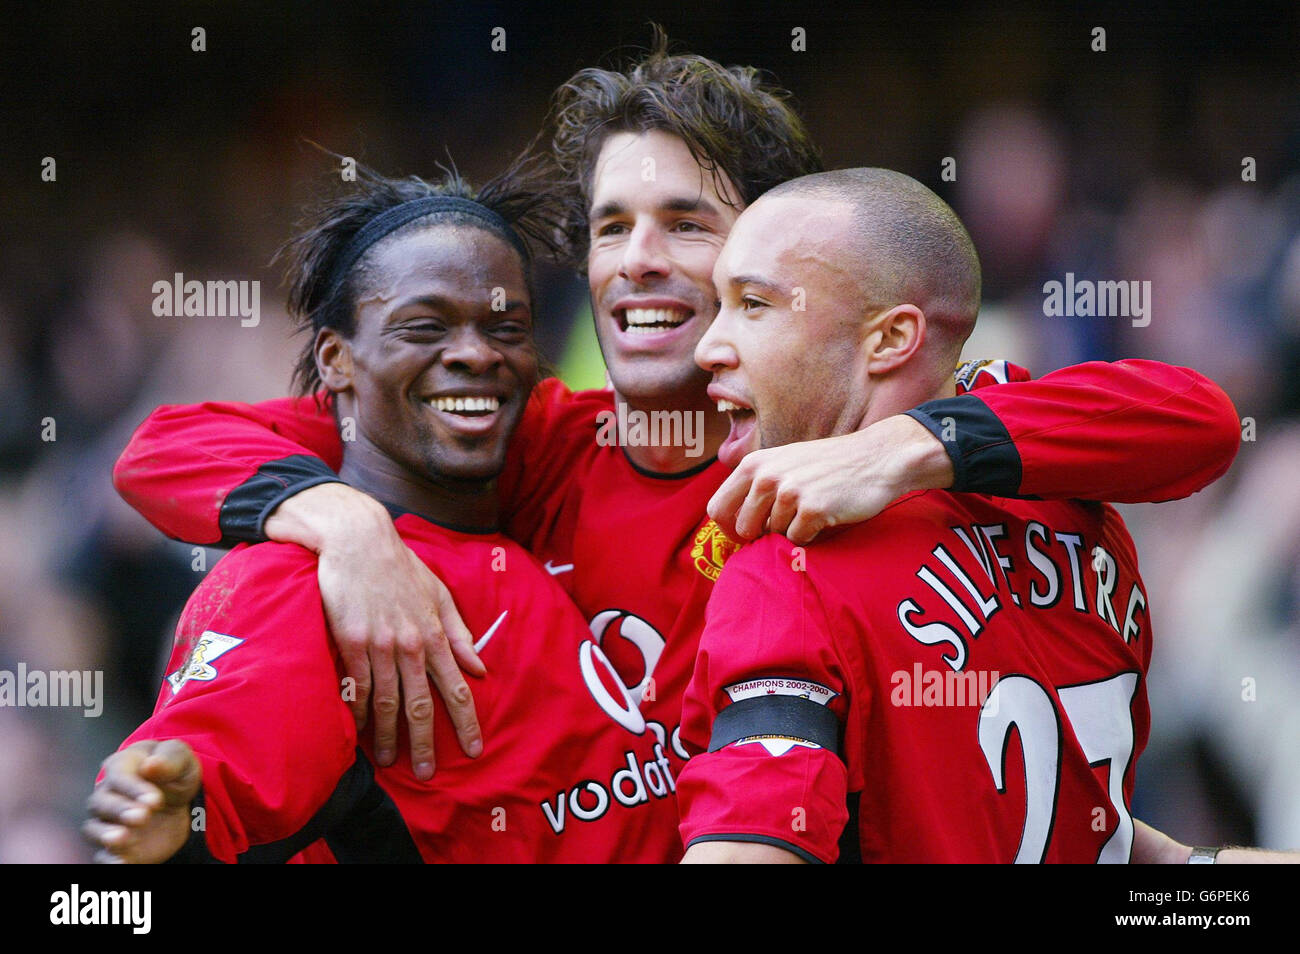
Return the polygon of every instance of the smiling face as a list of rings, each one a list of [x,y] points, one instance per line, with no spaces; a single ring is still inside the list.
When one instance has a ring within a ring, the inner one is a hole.
[[[538,375],[538,357],[532,336],[531,300],[519,254],[508,243],[478,227],[436,225],[384,239],[367,254],[356,301],[354,334],[346,339],[330,328],[317,336],[317,360],[325,385],[336,392],[340,418],[351,416],[356,420],[356,450],[374,461],[387,459],[386,472],[404,470],[419,479],[442,485],[491,480],[503,468],[507,444]]]
[[[598,340],[616,391],[630,403],[679,404],[698,403],[709,378],[693,361],[694,350],[714,316],[713,271],[719,252],[739,212],[718,193],[712,174],[702,170],[680,138],[654,129],[644,133],[613,133],[604,142],[594,169],[588,271]]]
[[[872,304],[863,300],[861,276],[841,251],[852,244],[850,212],[840,203],[804,197],[760,198],[738,219],[716,264],[715,279],[720,299],[719,313],[696,349],[698,364],[714,376],[707,393],[731,416],[731,430],[719,452],[719,460],[733,468],[751,450],[850,432],[862,424],[870,391],[865,341]]]

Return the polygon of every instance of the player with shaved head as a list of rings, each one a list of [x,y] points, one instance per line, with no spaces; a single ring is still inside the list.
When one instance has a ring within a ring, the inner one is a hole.
[[[714,272],[729,283],[718,287],[725,308],[728,293],[737,295],[738,307],[763,334],[755,341],[766,360],[797,362],[815,341],[818,364],[815,373],[767,374],[746,379],[739,394],[716,375],[709,394],[732,409],[732,430],[722,449],[722,460],[734,466],[751,450],[852,433],[890,414],[871,414],[866,401],[904,411],[933,398],[953,396],[956,386],[951,374],[973,325],[980,301],[980,272],[973,243],[951,209],[929,190],[909,177],[886,170],[858,169],[809,176],[775,188],[748,215],[764,225],[732,236]],[[876,331],[891,341],[917,319],[914,311],[925,314],[925,349],[916,356],[921,368],[942,385],[941,393],[909,376],[881,381],[870,393],[851,389],[850,383],[863,377],[859,337]],[[777,307],[801,318],[774,327],[765,319]],[[796,228],[805,240],[797,244],[772,240],[773,234]],[[707,336],[698,353],[705,362],[720,328]],[[826,208],[852,209],[852,216],[829,217]],[[825,307],[825,295],[845,304],[842,310]],[[859,328],[859,317],[870,312],[875,323]],[[912,310],[892,311],[893,303],[910,303]],[[754,410],[760,405],[768,411],[760,421]]]
[[[1145,681],[1153,643],[1146,599],[1131,538],[1118,514],[1106,504],[1026,501],[933,490],[906,495],[869,522],[831,533],[806,553],[781,536],[767,535],[732,556],[715,588],[684,713],[683,739],[696,753],[678,779],[687,860],[1128,862],[1135,833],[1130,808],[1135,766],[1150,731]],[[770,191],[740,216],[714,269],[721,310],[696,351],[699,364],[714,374],[709,393],[735,405],[728,455],[847,433],[954,393],[947,369],[975,325],[981,277],[973,245],[955,214],[923,185],[894,171],[854,168],[802,178]]]

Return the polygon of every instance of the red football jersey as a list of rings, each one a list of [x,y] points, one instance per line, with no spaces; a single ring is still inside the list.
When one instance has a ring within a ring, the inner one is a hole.
[[[1116,511],[1104,504],[1020,501],[935,491],[907,496],[865,524],[836,531],[806,551],[777,536],[764,537],[733,555],[716,586],[684,710],[683,738],[695,756],[678,777],[683,841],[756,841],[783,846],[808,860],[908,862],[1128,862],[1133,835],[1130,805],[1136,763],[1150,731],[1145,682],[1153,641],[1133,543]]]
[[[500,484],[511,515],[509,533],[535,553],[570,590],[598,640],[647,717],[663,726],[672,741],[677,771],[688,755],[679,738],[681,700],[690,684],[706,606],[723,565],[736,547],[706,515],[707,503],[730,471],[714,460],[676,476],[648,475],[634,466],[621,448],[600,444],[597,421],[615,410],[611,391],[571,393],[556,382],[547,382],[538,392],[512,449],[513,463]],[[1021,452],[1026,446],[1055,465],[1035,464],[1033,490],[1101,499],[1088,491],[1098,483],[1112,499],[1153,499],[1190,493],[1226,470],[1237,447],[1236,418],[1219,388],[1197,374],[1153,362],[1095,363],[1066,369],[1034,382],[1025,370],[1003,361],[968,362],[956,371],[959,398],[927,402],[912,414],[939,436],[949,429],[945,446],[957,445],[957,486],[962,489],[1023,487]],[[1208,442],[1191,455],[1158,461],[1101,432],[1109,428],[1166,440],[1170,431],[1185,432],[1196,421]],[[987,402],[995,398],[1000,412],[994,416]],[[1131,460],[1112,460],[1123,451]]]
[[[632,464],[622,448],[597,441],[599,416],[615,412],[611,391],[571,392],[554,386],[542,391],[535,418],[519,436],[516,450],[522,460],[546,459],[546,467],[508,469],[502,480],[503,499],[510,501],[508,533],[529,548],[568,589],[640,711],[668,736],[674,772],[679,771],[687,756],[678,739],[682,697],[689,683],[707,601],[725,560],[736,547],[706,515],[707,503],[730,471],[714,458],[703,458],[698,467],[673,476],[645,473]]]
[[[601,415],[616,410],[611,391],[572,392],[551,378],[535,389],[514,440],[500,484],[508,534],[528,547],[571,594],[651,730],[665,734],[672,771],[679,772],[686,756],[677,731],[712,585],[735,546],[706,515],[707,502],[729,473],[716,459],[675,477],[641,473],[620,448],[599,440]],[[957,490],[1000,494],[1136,501],[1168,499],[1192,493],[1225,472],[1240,440],[1236,412],[1219,387],[1194,371],[1133,359],[1112,364],[1092,362],[1030,380],[1026,371],[1004,362],[971,362],[957,371],[959,397],[928,402],[910,413],[943,440],[953,459]],[[266,516],[281,500],[317,482],[335,480],[342,447],[330,413],[312,399],[283,400],[256,405],[222,404],[160,408],[140,427],[114,471],[122,495],[164,532],[195,542],[257,538]]]
[[[270,543],[238,549],[217,564],[187,604],[155,714],[125,742],[182,737],[202,760],[206,850],[221,861],[286,860],[305,847],[309,858],[475,862],[672,862],[680,857],[667,739],[655,733],[628,698],[572,602],[529,553],[500,534],[459,533],[405,512],[395,522],[405,541],[448,586],[477,642],[489,674],[471,683],[486,746],[480,758],[471,760],[460,751],[448,715],[435,693],[437,772],[428,783],[414,778],[404,725],[394,766],[375,768],[342,697],[347,690],[322,612],[314,554],[295,546]]]

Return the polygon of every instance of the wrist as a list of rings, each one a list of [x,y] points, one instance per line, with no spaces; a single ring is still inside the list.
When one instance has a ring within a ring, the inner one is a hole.
[[[392,526],[391,519],[383,505],[368,495],[344,483],[330,482],[309,488],[284,501],[266,521],[265,530],[268,539],[297,544],[320,554],[328,550],[345,548],[359,539],[369,539],[376,532]]]
[[[1182,844],[1172,839],[1166,838],[1165,842],[1160,846],[1157,864],[1187,864],[1192,850],[1190,846]]]
[[[206,807],[203,788],[200,787],[191,802],[179,810],[177,835],[180,839],[175,851],[161,863],[167,864],[208,864],[218,862],[209,849],[206,836]],[[202,824],[194,823],[199,818],[204,819]]]
[[[954,481],[953,463],[946,447],[924,424],[907,414],[899,414],[886,419],[896,431],[897,439],[903,451],[897,457],[901,466],[901,491],[908,492],[919,490],[944,489],[951,487]]]

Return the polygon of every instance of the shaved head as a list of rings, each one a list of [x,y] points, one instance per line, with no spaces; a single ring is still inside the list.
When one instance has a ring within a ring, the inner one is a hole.
[[[910,177],[888,170],[861,168],[809,175],[780,185],[761,196],[736,219],[713,271],[719,312],[696,348],[696,362],[714,376],[708,392],[730,416],[731,430],[719,450],[719,460],[733,467],[750,450],[844,434],[954,391],[953,368],[974,325],[980,302],[980,269],[972,241],[955,213],[935,194]]]
[[[837,249],[837,259],[854,267],[865,303],[878,310],[907,302],[924,311],[927,327],[926,351],[948,374],[958,362],[961,349],[973,329],[980,303],[981,287],[980,267],[972,240],[955,212],[936,194],[916,180],[899,172],[878,168],[853,168],[809,175],[780,184],[764,195],[771,198],[809,198],[833,201],[848,206],[852,223],[850,247]]]

